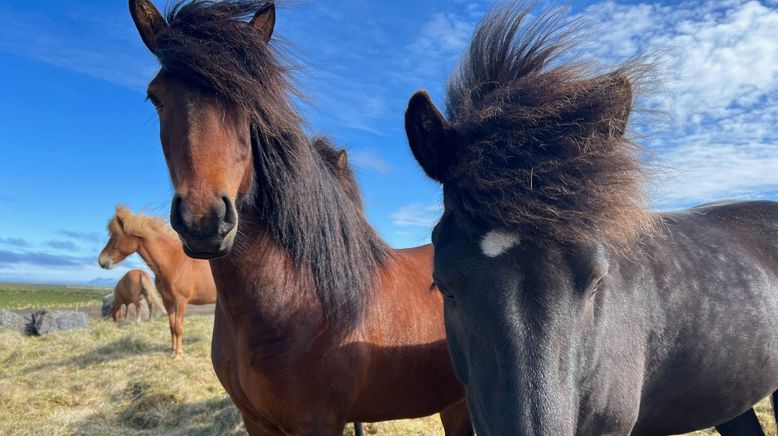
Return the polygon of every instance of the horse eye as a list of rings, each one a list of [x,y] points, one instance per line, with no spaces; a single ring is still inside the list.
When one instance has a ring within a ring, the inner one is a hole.
[[[155,94],[149,93],[147,96],[147,100],[151,102],[153,106],[157,109],[159,109],[164,106],[163,105],[159,98],[154,95]]]

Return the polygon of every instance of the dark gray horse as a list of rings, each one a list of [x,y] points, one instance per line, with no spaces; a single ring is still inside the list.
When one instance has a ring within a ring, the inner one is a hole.
[[[561,9],[528,17],[530,6],[512,4],[495,10],[480,24],[460,68],[448,85],[446,118],[438,112],[425,92],[412,97],[405,118],[411,150],[426,173],[444,187],[444,213],[432,235],[435,251],[435,283],[444,296],[448,342],[458,376],[466,386],[468,404],[479,435],[658,435],[680,433],[717,425],[742,414],[739,423],[754,423],[751,406],[778,388],[778,203],[764,201],[713,204],[683,211],[658,214],[645,210],[641,150],[624,136],[633,102],[632,89],[648,69],[636,62],[605,74],[571,63],[570,49],[577,35]],[[737,421],[721,428],[737,432]]]

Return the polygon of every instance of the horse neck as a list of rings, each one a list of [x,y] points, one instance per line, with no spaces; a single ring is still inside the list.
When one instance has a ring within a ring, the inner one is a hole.
[[[284,331],[291,336],[301,336],[293,330],[305,331],[307,326],[320,332],[326,328],[324,310],[333,310],[323,306],[321,293],[329,290],[316,288],[321,281],[314,269],[318,263],[317,255],[309,252],[310,246],[302,248],[291,245],[300,241],[280,241],[279,228],[289,230],[283,222],[269,221],[274,219],[303,221],[314,227],[317,219],[312,217],[295,218],[294,213],[273,215],[279,205],[260,203],[261,199],[244,205],[239,210],[239,230],[230,255],[210,262],[221,300],[234,320],[241,317],[252,320],[253,327],[278,332],[278,340]],[[277,150],[284,150],[298,159],[299,168],[307,165],[327,165],[316,158],[316,153],[306,141],[300,141],[301,136],[292,133],[284,138],[276,138],[262,147],[263,155],[255,155],[255,164],[261,165],[254,173],[263,189],[283,189],[265,181],[266,171],[280,168],[272,160]],[[379,244],[360,209],[350,204],[336,209],[332,205],[308,205],[323,213],[344,213],[357,215],[344,215],[342,224],[352,226],[351,242],[357,238],[371,238],[358,249],[367,251],[367,244]],[[308,178],[303,175],[288,182],[293,183],[311,184],[309,191],[340,189],[337,178]],[[318,201],[349,201],[346,194],[333,197],[317,196]],[[296,232],[317,232],[317,228],[296,228]],[[303,250],[302,259],[297,259],[294,254],[298,250]],[[297,192],[304,192],[307,186],[296,186]],[[333,261],[354,262],[342,257]],[[333,183],[333,186],[314,185],[318,183]],[[317,168],[326,175],[329,168]],[[296,240],[288,233],[285,237]]]
[[[166,281],[171,280],[183,264],[189,261],[184,252],[179,241],[174,237],[159,232],[151,237],[147,236],[141,239],[140,245],[137,251],[139,255],[154,273],[156,277]]]
[[[281,319],[280,313],[287,311],[292,312],[306,303],[306,293],[315,300],[310,280],[300,277],[300,273],[293,268],[290,254],[275,240],[255,212],[247,212],[240,215],[240,227],[234,242],[234,247],[228,256],[210,261],[212,270],[219,294],[239,312],[251,306],[251,310],[259,313],[261,318],[270,319]]]

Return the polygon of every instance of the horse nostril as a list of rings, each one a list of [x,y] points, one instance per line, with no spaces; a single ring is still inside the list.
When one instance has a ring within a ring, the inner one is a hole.
[[[197,213],[196,207],[193,212],[192,204],[189,199],[185,199],[177,193],[173,198],[170,213],[170,223],[173,228],[186,242],[192,249],[192,245],[203,244],[207,241],[215,241],[223,238],[235,229],[238,219],[234,204],[228,196],[221,194],[212,199],[207,210],[202,215]]]
[[[224,222],[233,226],[237,223],[237,213],[233,202],[228,196],[223,194],[221,198],[225,208],[225,211],[223,220]]]
[[[181,204],[182,206],[182,198],[179,194],[175,194],[172,201],[170,215],[170,219],[171,225],[177,232],[181,232],[185,227],[185,221],[182,215]]]

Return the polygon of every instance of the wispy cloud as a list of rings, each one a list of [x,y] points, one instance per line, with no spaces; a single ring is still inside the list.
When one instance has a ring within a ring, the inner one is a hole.
[[[367,169],[373,170],[381,174],[386,174],[390,172],[391,168],[391,164],[387,161],[376,151],[372,149],[358,149],[356,150],[349,150],[348,155],[351,162],[357,166]]]
[[[88,232],[65,230],[61,230],[59,234],[76,241],[92,243],[100,242],[105,239],[105,235],[99,232]]]
[[[662,109],[672,117],[670,125],[637,125],[647,145],[657,152],[663,172],[655,191],[655,203],[661,207],[683,206],[723,198],[759,197],[778,188],[778,91],[778,41],[775,37],[778,21],[776,3],[734,0],[709,1],[687,1],[676,5],[644,4],[633,5],[608,2],[592,6],[587,11],[594,26],[590,34],[596,36],[591,48],[599,57],[613,60],[648,53],[659,54],[660,75],[665,90],[645,100],[648,106]]]
[[[431,229],[440,217],[442,209],[440,205],[432,205],[417,203],[413,203],[404,206],[391,214],[392,221],[394,225],[404,227],[421,227]]]
[[[69,240],[51,240],[44,242],[44,246],[58,250],[69,251],[73,252],[78,250],[79,248],[75,243]]]
[[[464,19],[458,15],[451,13],[436,13],[432,17],[423,27],[418,38],[410,44],[409,48],[411,52],[424,56],[432,56],[439,57],[444,56],[457,58],[462,50],[466,47],[469,42],[474,23]]]
[[[341,72],[323,65],[314,72],[302,76],[300,81],[304,92],[309,98],[312,105],[302,104],[300,106],[306,116],[315,121],[328,121],[336,126],[352,129],[378,136],[386,136],[380,127],[387,114],[387,89],[379,84],[361,77],[357,77],[348,72]],[[320,59],[319,63],[326,63]]]
[[[12,6],[0,8],[0,50],[36,60],[81,73],[136,90],[143,90],[157,67],[151,55],[143,52],[131,24],[126,15],[106,14],[104,10],[94,8],[81,4],[69,4],[62,2],[58,7],[42,11],[34,5],[16,9]]]
[[[450,12],[433,14],[423,26],[417,37],[407,45],[403,58],[398,60],[402,68],[402,77],[404,81],[429,90],[434,94],[442,93],[443,83],[440,78],[448,75],[457,64],[460,56],[469,43],[472,33],[481,12],[477,4],[467,4],[465,12]]]
[[[95,258],[82,256],[65,256],[36,251],[16,252],[5,250],[0,250],[0,267],[8,266],[18,264],[34,265],[48,267],[78,267],[94,261]]]
[[[129,270],[129,265],[121,265],[109,271],[100,269],[96,263],[81,265],[77,267],[54,267],[47,265],[28,264],[21,266],[17,264],[6,266],[0,263],[0,281],[67,284],[86,284],[100,286],[110,286]]]
[[[32,267],[66,269],[72,269],[75,271],[82,268],[92,267],[97,265],[97,254],[92,255],[88,254],[58,254],[40,250],[33,249],[27,250],[10,250],[0,249],[0,269],[4,268],[19,269],[28,269]],[[137,255],[132,255],[120,264],[122,269],[137,268],[146,267]]]
[[[22,238],[12,238],[14,237],[6,238],[0,238],[0,245],[3,245],[13,247],[29,247],[32,245],[28,241]]]
[[[689,139],[687,143],[666,150],[662,155],[662,163],[668,168],[661,172],[659,179],[670,179],[657,185],[656,192],[660,207],[680,207],[719,199],[760,198],[766,194],[778,192],[778,145],[750,144],[723,144],[715,142],[715,138],[702,137]]]

